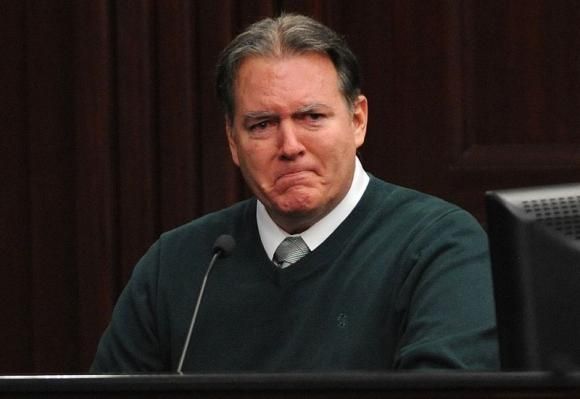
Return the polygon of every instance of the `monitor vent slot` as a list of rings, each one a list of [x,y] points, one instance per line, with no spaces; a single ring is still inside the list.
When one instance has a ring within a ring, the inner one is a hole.
[[[566,236],[575,240],[580,240],[580,196],[565,196],[567,197],[546,198],[523,201],[522,204],[524,211],[532,216],[538,221],[549,228],[557,231]]]

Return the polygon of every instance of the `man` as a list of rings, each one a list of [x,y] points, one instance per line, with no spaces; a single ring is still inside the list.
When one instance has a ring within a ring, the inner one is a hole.
[[[489,261],[485,233],[468,213],[439,199],[386,183],[366,173],[356,155],[366,136],[368,101],[360,92],[356,59],[342,39],[328,28],[302,15],[285,15],[275,19],[265,19],[249,27],[224,50],[218,65],[217,93],[225,108],[225,125],[232,157],[256,197],[193,221],[162,236],[139,262],[115,309],[110,326],[102,337],[92,369],[96,372],[171,371],[177,368],[199,290],[217,237],[229,233],[238,243],[230,256],[219,259],[209,278],[183,365],[184,372],[246,372],[377,370],[432,368],[497,369],[498,359]]]

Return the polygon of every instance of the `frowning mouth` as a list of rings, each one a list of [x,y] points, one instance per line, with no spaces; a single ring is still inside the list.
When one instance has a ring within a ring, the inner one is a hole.
[[[292,171],[278,175],[275,180],[276,187],[277,185],[279,190],[286,190],[293,186],[299,185],[303,185],[308,182],[312,176],[313,172],[309,170],[301,170],[299,171]]]
[[[289,177],[298,176],[302,174],[311,173],[311,171],[307,170],[296,170],[294,171],[290,171],[279,174],[277,178],[278,179]]]

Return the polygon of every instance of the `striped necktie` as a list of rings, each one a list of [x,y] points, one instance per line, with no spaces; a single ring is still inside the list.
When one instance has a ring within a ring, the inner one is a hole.
[[[273,258],[274,263],[280,268],[284,268],[296,262],[310,252],[309,248],[300,236],[292,236],[284,239],[275,252]]]

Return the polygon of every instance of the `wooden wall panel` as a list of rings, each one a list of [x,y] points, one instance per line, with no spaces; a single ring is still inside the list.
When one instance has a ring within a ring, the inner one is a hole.
[[[201,191],[201,182],[196,174],[200,164],[199,148],[201,143],[195,129],[197,117],[195,111],[203,99],[196,95],[199,91],[197,56],[194,52],[198,38],[198,34],[194,22],[196,7],[195,3],[185,0],[156,4],[158,41],[157,59],[158,101],[159,172],[160,176],[159,192],[161,230],[164,231],[182,224],[201,212],[201,201],[196,194]]]
[[[111,28],[114,23],[109,2],[85,2],[75,2],[74,13],[75,38],[74,42],[75,66],[73,117],[74,122],[76,203],[75,208],[76,224],[75,239],[76,243],[75,264],[78,283],[78,299],[76,311],[78,315],[78,348],[94,348],[104,327],[111,317],[103,309],[112,309],[120,285],[116,278],[119,254],[119,234],[117,222],[118,168],[116,145],[117,139],[114,111],[113,37]],[[74,364],[68,365],[70,371],[81,371],[92,359],[92,352],[80,350]]]
[[[190,1],[186,0],[102,0],[71,2],[64,0],[0,1],[0,36],[4,57],[0,64],[0,171],[2,178],[0,245],[3,257],[0,310],[9,322],[0,330],[0,339],[6,348],[0,357],[0,372],[82,372],[89,366],[98,338],[109,320],[112,307],[138,259],[162,232],[250,195],[230,157],[221,114],[214,93],[214,66],[219,53],[234,35],[256,19],[283,11],[304,13],[316,17],[345,35],[361,62],[364,91],[370,102],[369,132],[361,154],[366,170],[387,180],[433,193],[464,206],[484,223],[483,194],[487,189],[580,180],[580,23],[580,4],[574,0],[489,1],[479,0],[370,0],[362,2],[319,0]]]
[[[199,101],[195,111],[197,133],[201,141],[198,149],[201,162],[199,173],[201,184],[199,193],[202,205],[201,211],[205,212],[217,210],[232,202],[239,197],[241,181],[239,174],[229,160],[230,156],[224,131],[224,121],[216,99],[214,86],[215,76],[214,67],[219,53],[235,32],[235,26],[238,15],[238,6],[244,2],[224,1],[217,5],[209,2],[202,2],[198,4],[195,22],[198,30],[196,53],[198,69],[198,95]]]
[[[580,5],[575,1],[563,1],[549,2],[536,0],[527,2],[525,7],[518,6],[517,2],[492,2],[472,1],[465,16],[466,31],[466,56],[468,61],[470,112],[468,120],[473,123],[469,128],[473,129],[472,135],[478,144],[527,144],[534,145],[579,142],[580,115],[577,111],[580,87],[580,59],[578,55],[580,48],[580,27],[577,23],[580,19]],[[488,23],[494,21],[493,27]]]
[[[72,105],[73,76],[72,61],[69,56],[73,52],[71,38],[73,17],[71,10],[64,1],[42,2],[27,2],[27,63],[26,67],[27,81],[27,132],[29,140],[28,157],[30,197],[29,209],[31,222],[29,240],[31,260],[31,280],[28,287],[32,312],[32,323],[23,334],[31,334],[34,367],[52,371],[67,369],[77,355],[77,331],[73,328],[61,328],[76,323],[78,316],[75,306],[77,298],[75,255],[76,249],[74,212],[76,204],[75,193],[75,141],[72,133],[73,123],[70,112]]]
[[[32,320],[32,310],[29,305],[29,291],[21,287],[29,287],[31,258],[29,248],[30,217],[29,200],[30,196],[28,183],[28,144],[26,116],[27,112],[26,81],[26,47],[24,38],[26,34],[26,8],[23,2],[0,2],[0,15],[4,16],[0,28],[0,42],[9,62],[0,62],[0,142],[0,181],[1,185],[0,220],[0,253],[3,259],[0,269],[2,275],[0,279],[0,310],[5,321],[2,325],[1,341],[6,343],[2,350],[2,369],[7,370],[8,366],[16,372],[24,372],[32,369],[32,338],[29,331]]]
[[[126,281],[131,271],[132,266],[144,253],[146,243],[151,243],[156,239],[159,224],[158,199],[158,171],[159,155],[157,150],[158,140],[156,129],[157,123],[157,91],[155,86],[157,70],[155,62],[157,54],[154,5],[152,1],[128,1],[114,2],[116,44],[116,60],[115,71],[117,111],[116,117],[118,141],[119,173],[119,215],[121,278]]]
[[[464,127],[454,136],[453,157],[450,173],[459,188],[451,198],[456,199],[473,212],[483,221],[485,217],[481,200],[481,191],[511,187],[580,181],[580,115],[577,111],[580,106],[580,24],[580,4],[575,1],[529,1],[523,6],[521,2],[489,2],[476,0],[465,2],[463,15],[463,79]]]

